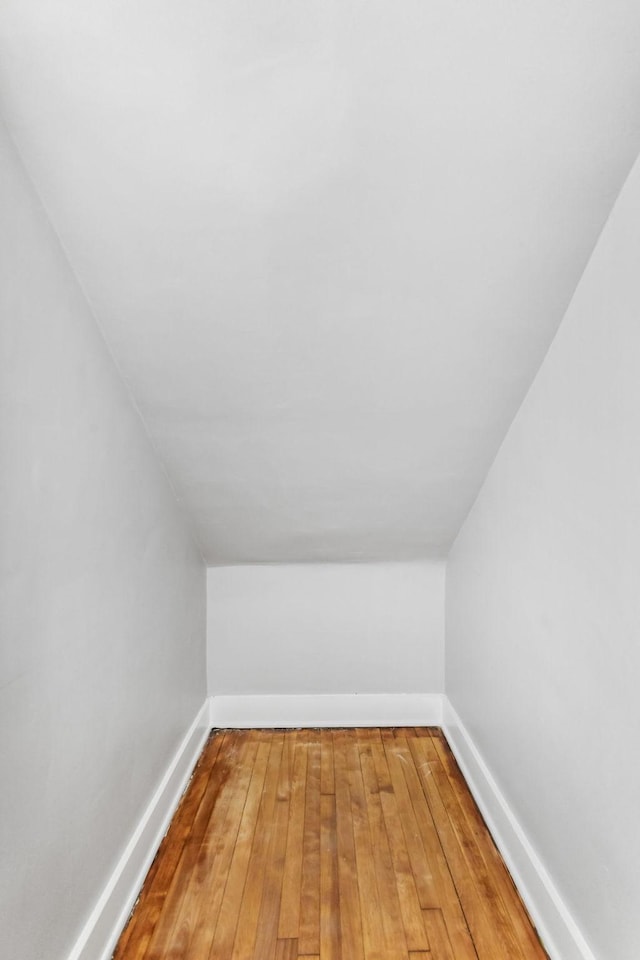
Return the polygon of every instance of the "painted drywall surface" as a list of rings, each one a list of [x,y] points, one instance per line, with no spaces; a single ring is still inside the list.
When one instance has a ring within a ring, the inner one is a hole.
[[[290,694],[439,693],[443,691],[444,585],[444,563],[436,561],[411,564],[322,564],[222,567],[208,569],[208,678],[210,694]]]
[[[0,767],[0,954],[22,960],[64,960],[205,695],[205,571],[158,462],[57,242],[27,182],[4,129],[0,128]]]
[[[636,960],[640,953],[640,829],[640,700],[638,696],[640,612],[640,270],[640,165],[636,165],[611,215],[551,349],[511,429],[451,553],[447,569],[446,687],[449,697],[465,723],[599,960]]]
[[[404,0],[400,3],[356,0],[137,0],[136,4],[107,0],[4,0],[0,5],[0,105],[178,490],[195,518],[208,563],[403,560],[446,554],[552,338],[616,195],[640,147],[640,4],[635,0],[542,0],[521,4],[508,0]]]

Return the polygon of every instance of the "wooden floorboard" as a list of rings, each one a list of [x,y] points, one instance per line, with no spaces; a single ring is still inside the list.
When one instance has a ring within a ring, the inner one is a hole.
[[[145,882],[140,898],[115,951],[114,960],[545,960],[546,955],[506,869],[439,728],[405,728],[385,729],[214,732],[211,736]]]

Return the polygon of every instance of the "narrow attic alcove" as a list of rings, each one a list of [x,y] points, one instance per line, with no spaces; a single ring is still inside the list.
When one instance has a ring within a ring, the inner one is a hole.
[[[124,3],[4,0],[0,10],[0,566],[0,941],[6,955],[24,960],[107,960],[211,727],[442,726],[553,960],[636,960],[640,953],[639,709],[638,605],[640,292],[640,8],[627,0],[530,4],[305,0]]]

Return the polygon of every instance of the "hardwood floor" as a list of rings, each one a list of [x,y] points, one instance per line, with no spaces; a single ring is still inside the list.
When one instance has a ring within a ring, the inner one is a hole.
[[[116,949],[115,960],[421,960],[543,960],[546,956],[441,732],[433,728],[384,729],[216,732],[211,737],[145,883],[140,899]]]

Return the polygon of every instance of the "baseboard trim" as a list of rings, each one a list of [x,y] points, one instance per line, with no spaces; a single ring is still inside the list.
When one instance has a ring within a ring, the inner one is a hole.
[[[443,697],[443,727],[445,735],[477,804],[480,809],[536,927],[551,960],[597,960],[514,813],[493,777],[482,756],[448,698]]]
[[[69,955],[68,960],[109,960],[138,896],[145,878],[201,752],[210,730],[209,718],[210,706],[206,700],[182,741],[94,908]]]
[[[395,726],[441,725],[442,717],[442,696],[438,694],[349,694],[341,695],[215,695],[210,698],[210,721],[213,728],[280,728],[313,727]]]

